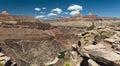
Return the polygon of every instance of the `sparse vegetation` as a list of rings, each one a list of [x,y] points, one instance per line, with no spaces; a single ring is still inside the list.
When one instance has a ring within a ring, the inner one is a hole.
[[[100,34],[102,39],[108,38],[115,33],[111,32],[103,31],[99,31],[99,35]]]
[[[117,23],[117,26],[120,27],[120,23]]]
[[[99,31],[94,37],[94,42],[96,43],[102,40],[103,39],[108,38],[114,34],[115,33],[104,31]]]
[[[65,61],[63,66],[72,66],[72,65],[69,61]]]
[[[93,22],[92,25],[88,26],[87,29],[88,30],[92,30],[96,27]]]

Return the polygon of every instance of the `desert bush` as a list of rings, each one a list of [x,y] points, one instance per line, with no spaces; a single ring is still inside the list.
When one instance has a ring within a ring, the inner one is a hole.
[[[108,38],[114,34],[113,32],[103,31],[99,31],[99,35],[100,34],[102,39]]]
[[[102,40],[103,39],[108,38],[114,34],[115,33],[104,31],[98,31],[98,32],[94,37],[94,42],[96,43]]]
[[[120,23],[117,23],[117,26],[120,27]]]
[[[63,66],[72,66],[72,65],[69,61],[65,61]]]
[[[88,26],[87,29],[88,30],[92,30],[96,27],[93,22],[92,25]]]
[[[94,37],[94,42],[93,43],[94,45],[98,43],[96,42],[98,42],[101,40],[101,36],[98,34],[97,33]]]

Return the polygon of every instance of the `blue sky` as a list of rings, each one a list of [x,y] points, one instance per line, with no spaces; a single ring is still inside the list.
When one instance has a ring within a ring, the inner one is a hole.
[[[6,11],[7,11],[11,14],[20,15],[24,15],[34,17],[39,17],[37,18],[41,17],[48,18],[55,17],[70,16],[74,16],[72,15],[77,14],[79,13],[83,15],[87,15],[88,12],[90,12],[96,15],[110,17],[120,17],[120,0],[0,0],[0,10],[1,12],[5,10]]]

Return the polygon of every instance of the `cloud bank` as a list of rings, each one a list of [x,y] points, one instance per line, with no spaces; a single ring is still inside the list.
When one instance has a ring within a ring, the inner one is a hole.
[[[58,15],[54,13],[50,13],[46,16],[56,16]]]
[[[70,5],[67,9],[67,11],[63,12],[63,10],[59,8],[58,7],[50,10],[50,12],[43,12],[47,10],[45,10],[46,8],[47,7],[37,8],[33,9],[40,12],[38,13],[42,14],[35,17],[38,18],[48,18],[53,16],[54,17],[58,16],[59,14],[59,16],[70,15],[74,16],[81,13],[79,12],[84,9],[83,8],[83,7],[79,5]],[[70,12],[69,13],[69,11],[70,11]],[[48,13],[48,14],[47,15],[47,13]]]
[[[44,18],[46,16],[42,15],[38,15],[40,16],[36,16],[35,18]]]
[[[70,13],[70,15],[75,15],[80,14],[80,11],[83,10],[83,7],[79,5],[72,5],[68,7],[68,10],[72,11]]]
[[[62,13],[62,9],[58,8],[54,8],[56,9],[52,9],[51,12],[58,12],[56,13],[60,14]]]
[[[39,11],[42,9],[40,8],[36,8],[33,10]]]

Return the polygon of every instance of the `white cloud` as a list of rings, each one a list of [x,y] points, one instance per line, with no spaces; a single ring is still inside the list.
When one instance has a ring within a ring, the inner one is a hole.
[[[76,10],[72,11],[71,11],[70,15],[75,15],[80,14],[80,11]]]
[[[84,8],[82,6],[78,5],[72,5],[68,7],[68,10],[71,10],[70,15],[75,15],[80,14],[80,11]]]
[[[39,11],[42,9],[40,8],[36,8],[33,10]]]
[[[40,16],[36,16],[35,18],[44,18],[46,16],[42,15],[38,15]]]
[[[53,13],[49,13],[48,16],[57,16],[57,14]]]
[[[79,10],[79,11],[83,9],[83,7],[79,5],[72,5],[68,7],[68,10]]]
[[[42,8],[34,8],[34,10],[39,11],[47,9],[44,7]]]
[[[65,12],[65,14],[68,14],[68,12]]]
[[[45,20],[49,18],[44,18]]]
[[[62,9],[58,8],[54,8],[56,9],[52,9],[51,12],[58,12],[56,13],[60,14],[62,13]]]
[[[42,12],[42,11],[39,13],[44,14],[47,12]]]
[[[47,8],[44,7],[41,9],[45,10]]]

